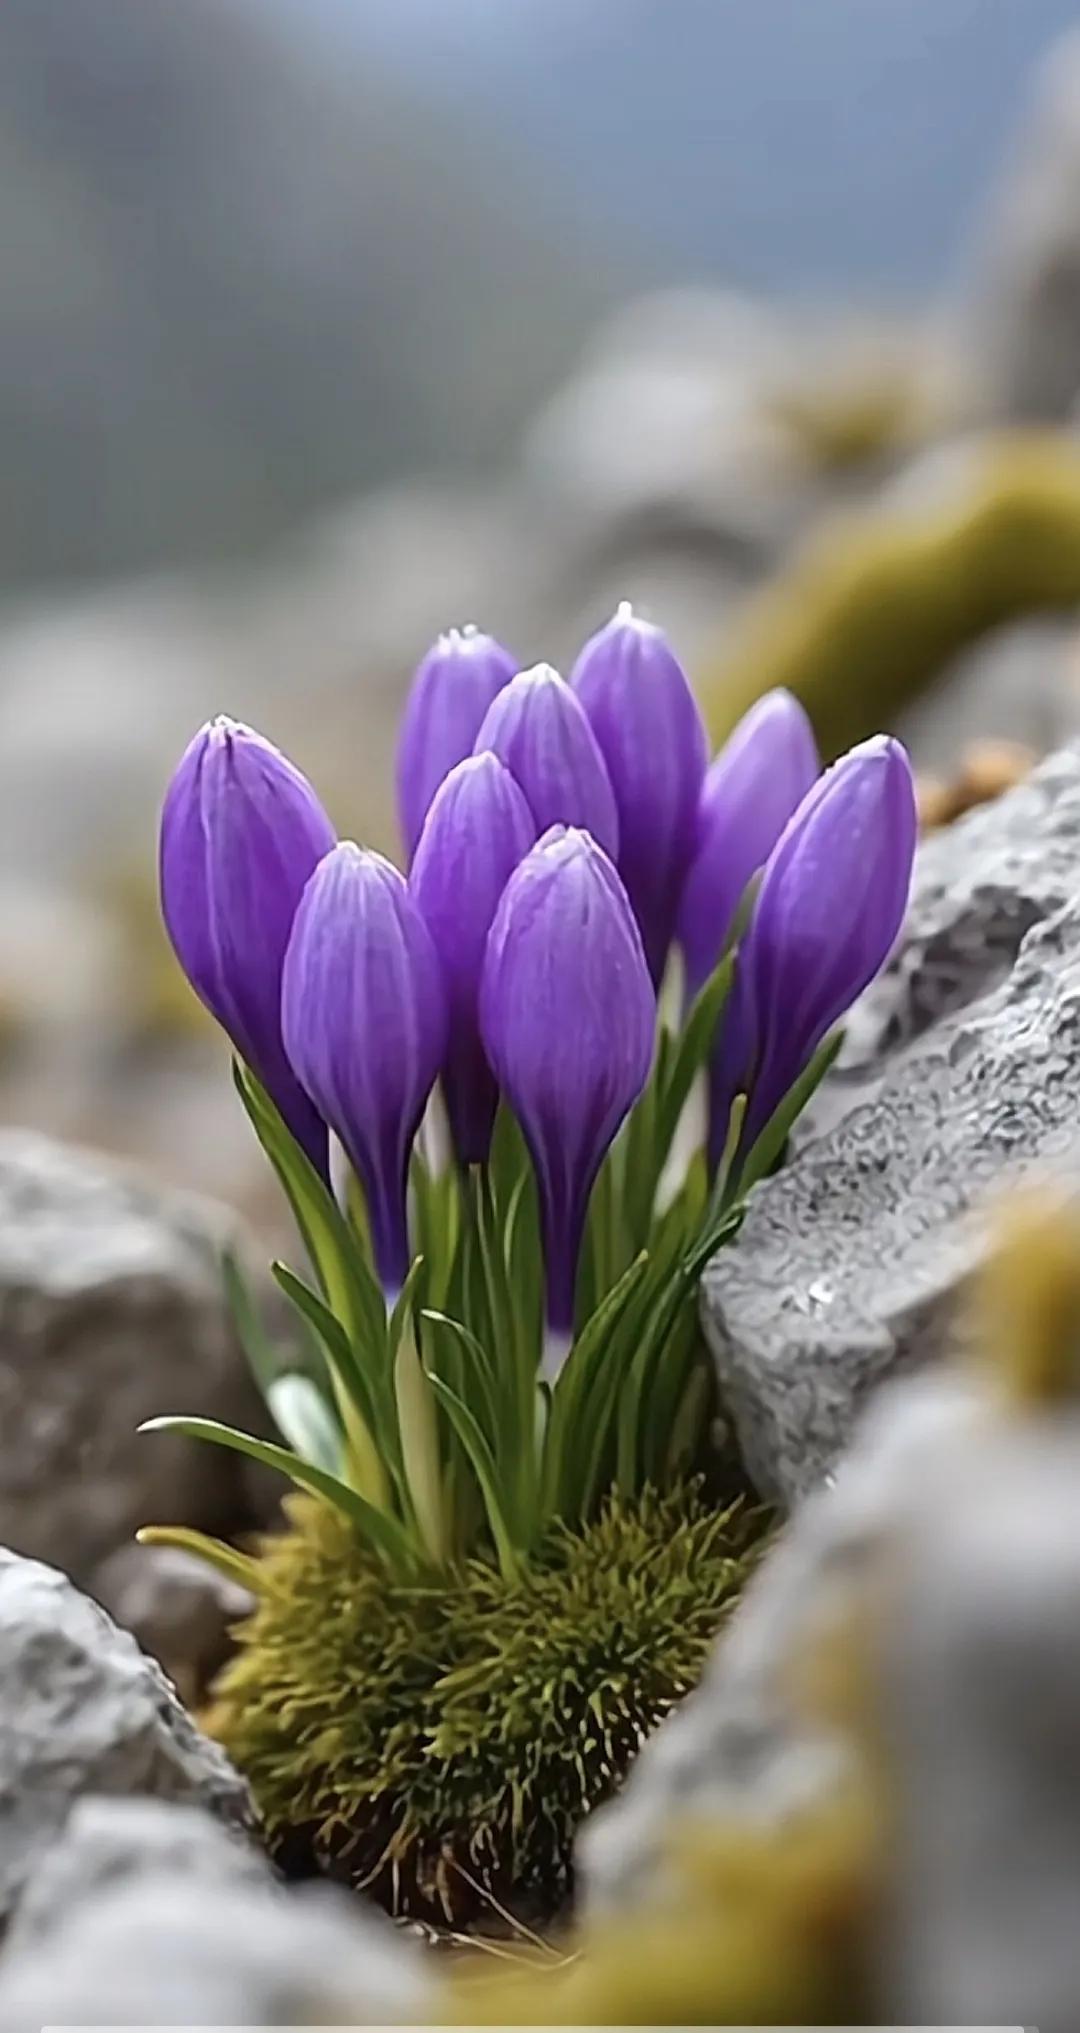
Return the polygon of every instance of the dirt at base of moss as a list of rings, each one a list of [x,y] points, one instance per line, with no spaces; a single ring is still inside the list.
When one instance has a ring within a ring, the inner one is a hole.
[[[631,1503],[611,1498],[594,1523],[580,1531],[554,1526],[527,1576],[511,1586],[481,1559],[424,1583],[393,1579],[335,1511],[311,1499],[291,1499],[288,1531],[262,1546],[263,1593],[215,1690],[208,1725],[251,1780],[271,1841],[295,1867],[297,1861],[374,1893],[394,1912],[456,1926],[482,1920],[500,1907],[535,1922],[560,1911],[570,1892],[572,1841],[581,1820],[622,1782],[642,1741],[697,1682],[718,1629],[741,1590],[763,1540],[767,1520],[738,1503],[719,1510],[695,1481],[661,1495],[649,1492]]]

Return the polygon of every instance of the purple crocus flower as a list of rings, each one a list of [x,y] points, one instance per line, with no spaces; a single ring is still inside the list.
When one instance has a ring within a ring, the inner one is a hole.
[[[488,1156],[497,1103],[497,1088],[479,1035],[478,996],[487,939],[495,911],[511,873],[536,841],[536,826],[522,790],[495,754],[489,751],[463,760],[450,772],[433,798],[414,858],[408,886],[432,937],[442,966],[448,1006],[449,1034],[443,1084],[452,1134],[459,1159],[465,1165],[485,1162]]]
[[[442,634],[417,667],[402,721],[397,758],[397,792],[401,830],[408,857],[414,853],[432,797],[451,768],[472,752],[478,730],[493,699],[519,667],[514,657],[493,638],[471,625]]]
[[[327,1169],[327,1131],[288,1063],[282,1041],[280,1010],[282,966],[296,908],[309,876],[334,843],[334,829],[306,778],[271,743],[247,727],[222,715],[204,726],[190,743],[171,780],[161,815],[159,860],[162,914],[172,943],[189,982],[273,1100],[294,1137],[324,1176]]]
[[[610,861],[588,832],[556,826],[548,831],[519,865],[503,893],[489,936],[480,994],[481,1030],[490,1063],[525,1135],[537,1177],[543,1230],[550,1326],[561,1334],[572,1329],[576,1271],[591,1188],[617,1129],[646,1084],[653,1052],[656,1005],[639,931],[623,885]]]
[[[827,770],[804,798],[770,854],[737,965],[742,987],[731,1027],[725,1026],[714,1077],[712,1155],[722,1146],[731,1096],[749,1081],[749,1098],[740,1147],[748,1151],[829,1031],[884,965],[898,935],[908,900],[917,829],[914,783],[906,751],[895,739],[880,736],[860,744]]]
[[[743,716],[707,772],[695,818],[695,844],[679,902],[678,937],[685,958],[687,995],[694,997],[718,963],[743,896],[753,876],[763,867],[783,828],[820,773],[820,762],[813,731],[803,707],[789,691],[778,689],[767,693]]]
[[[376,1267],[388,1294],[399,1290],[409,1265],[406,1213],[406,1175],[413,1139],[446,1050],[446,1011],[440,966],[431,937],[400,873],[380,855],[344,841],[320,863],[301,897],[285,959],[282,1000],[283,1041],[296,1075],[341,1142],[364,1188]]]
[[[615,800],[604,759],[580,702],[560,675],[550,666],[541,664],[515,677],[493,700],[476,737],[475,752],[493,750],[512,772],[524,792],[540,833],[557,824],[584,827],[613,860],[618,851],[618,819]]]
[[[637,917],[653,982],[660,984],[670,947],[681,889],[695,841],[695,824],[707,757],[705,729],[688,680],[661,630],[636,616],[624,601],[613,618],[583,647],[569,681],[585,710],[607,766],[618,814],[619,838],[618,867]]]

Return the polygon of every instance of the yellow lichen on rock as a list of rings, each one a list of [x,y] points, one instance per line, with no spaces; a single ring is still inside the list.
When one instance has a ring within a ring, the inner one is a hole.
[[[1080,456],[1068,441],[1049,433],[1006,434],[971,454],[967,476],[935,508],[870,510],[829,526],[789,567],[752,599],[724,649],[703,675],[703,691],[713,737],[719,744],[756,698],[777,685],[791,690],[809,710],[827,757],[892,723],[900,710],[932,684],[947,660],[997,626],[1040,611],[1061,611],[1080,605]]]
[[[1038,1407],[1080,1397],[1080,1211],[1062,1195],[1046,1188],[1019,1195],[999,1216],[999,1240],[980,1281],[975,1310],[976,1344],[981,1359],[992,1364],[1002,1393],[1011,1405]]]
[[[706,1826],[687,1820],[671,1837],[672,1896],[660,1907],[588,1924],[561,1962],[544,1968],[531,1957],[492,1972],[477,1963],[455,1972],[448,1985],[447,2012],[453,2023],[591,2025],[644,2024],[843,2024],[872,2018],[863,1965],[877,1887],[875,1835],[861,1800],[853,1796],[774,1829],[732,1820]]]

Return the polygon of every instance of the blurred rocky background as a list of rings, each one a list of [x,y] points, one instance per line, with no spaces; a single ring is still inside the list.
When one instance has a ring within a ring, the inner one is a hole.
[[[146,1160],[161,1174],[273,1219],[258,1160],[223,1080],[223,1055],[172,966],[155,923],[153,822],[166,772],[192,729],[215,708],[255,720],[315,776],[342,827],[393,848],[388,788],[395,718],[412,665],[440,625],[475,617],[530,659],[561,658],[625,595],[664,621],[700,683],[718,740],[755,689],[788,681],[811,701],[828,746],[886,722],[910,736],[938,817],[1015,773],[1072,728],[1079,661],[1072,617],[1080,595],[1080,52],[1066,0],[821,0],[431,0],[6,0],[0,27],[0,854],[0,1102],[5,1118]],[[996,744],[957,788],[972,740]]]
[[[783,682],[806,698],[828,751],[886,725],[912,744],[928,823],[905,938],[861,1012],[789,1169],[760,1188],[741,1239],[705,1292],[705,1327],[740,1441],[760,1487],[796,1512],[705,1684],[582,1847],[589,1909],[643,1926],[666,1824],[696,1800],[720,1849],[695,1864],[698,1893],[755,1826],[831,1802],[845,1747],[792,1712],[789,1664],[836,1579],[858,1653],[885,1641],[851,1591],[887,1605],[890,1703],[876,1706],[880,1753],[919,1816],[897,1839],[890,1987],[855,2013],[1076,2024],[1077,1413],[1074,1375],[1043,1427],[1041,1371],[1007,1431],[939,1361],[989,1250],[985,1205],[1050,1169],[1075,1195],[1080,1163],[1080,19],[1072,0],[182,0],[3,0],[0,27],[0,1540],[4,1869],[0,1871],[0,2028],[163,2013],[222,2021],[424,2017],[429,2001],[407,1946],[370,1935],[365,1916],[278,1894],[243,1844],[247,1793],[115,1623],[134,1632],[197,1703],[245,1600],[183,1553],[133,1544],[134,1527],[155,1517],[238,1538],[274,1517],[277,1481],[188,1441],[136,1438],[142,1417],[180,1408],[249,1425],[258,1419],[221,1289],[223,1243],[255,1269],[287,1229],[227,1077],[227,1052],[182,982],[157,924],[154,833],[164,781],[189,734],[217,709],[251,719],[313,775],[341,827],[394,851],[390,769],[397,716],[413,665],[440,627],[475,618],[530,660],[562,660],[626,596],[664,623],[694,676],[717,743],[757,692]],[[804,1970],[771,1906],[758,1916],[763,1969]],[[652,2018],[723,2017],[718,1988],[648,2002]],[[693,1942],[664,1936],[653,1966],[694,1975]],[[1075,1354],[1080,1303],[1073,1272],[1060,1349]],[[631,2017],[620,1991],[570,2016]],[[73,1885],[107,1901],[87,1916]]]

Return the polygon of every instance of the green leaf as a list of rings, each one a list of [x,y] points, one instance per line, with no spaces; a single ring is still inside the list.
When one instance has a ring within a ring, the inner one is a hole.
[[[711,1396],[711,1380],[700,1358],[692,1368],[683,1388],[677,1408],[668,1428],[663,1464],[668,1478],[674,1479],[691,1469],[700,1448]]]
[[[480,1488],[502,1575],[507,1582],[516,1581],[520,1571],[520,1563],[509,1533],[498,1485],[498,1473],[494,1457],[470,1408],[437,1375],[431,1374],[430,1381],[442,1403],[473,1469]]]
[[[508,1104],[502,1100],[497,1112],[487,1170],[493,1197],[499,1207],[506,1207],[520,1178],[528,1176],[531,1171],[531,1163],[521,1130]]]
[[[390,1317],[388,1329],[388,1348],[390,1363],[394,1363],[398,1348],[405,1333],[411,1327],[412,1317],[420,1289],[426,1278],[425,1259],[418,1255],[413,1260]]]
[[[467,1402],[475,1397],[483,1414],[485,1436],[493,1447],[499,1445],[499,1388],[495,1370],[490,1354],[476,1336],[460,1322],[434,1309],[424,1309],[420,1317],[443,1337],[449,1336],[456,1343],[467,1359],[466,1364],[458,1366],[458,1374],[463,1379],[460,1389],[455,1382],[450,1387]]]
[[[137,1429],[143,1433],[171,1431],[218,1445],[247,1456],[284,1475],[299,1487],[316,1494],[342,1511],[363,1535],[394,1564],[407,1570],[417,1565],[416,1551],[399,1522],[372,1505],[339,1478],[305,1461],[287,1449],[209,1419],[181,1416],[163,1416],[146,1421]]]
[[[737,1092],[732,1099],[723,1145],[708,1206],[714,1216],[726,1210],[736,1196],[737,1185],[735,1168],[748,1102],[746,1092]]]
[[[655,1164],[658,1178],[668,1155],[695,1079],[707,1063],[732,985],[735,961],[734,954],[729,951],[722,958],[695,998],[671,1059],[658,1105]]]
[[[663,1277],[638,1336],[637,1345],[626,1373],[618,1404],[616,1458],[616,1479],[621,1492],[629,1498],[639,1487],[643,1469],[642,1410],[653,1374],[658,1365],[668,1358],[680,1310],[689,1297],[693,1285],[681,1265]]]
[[[281,1181],[327,1301],[352,1336],[376,1352],[385,1345],[386,1304],[362,1249],[324,1181],[291,1135],[271,1099],[247,1067],[234,1060],[234,1082],[260,1142]]]
[[[683,1261],[683,1267],[687,1277],[692,1281],[697,1279],[707,1264],[720,1248],[737,1233],[745,1217],[745,1208],[740,1205],[725,1210],[718,1219],[708,1221]]]
[[[405,1478],[419,1534],[428,1554],[437,1566],[445,1560],[448,1549],[435,1397],[430,1377],[423,1367],[411,1326],[397,1336],[394,1358],[395,1390]]]
[[[164,1546],[192,1554],[202,1559],[231,1581],[253,1594],[258,1594],[264,1585],[264,1576],[259,1562],[223,1541],[191,1528],[176,1526],[143,1526],[134,1535],[139,1545]]]
[[[642,1253],[603,1299],[574,1342],[554,1386],[544,1454],[542,1508],[545,1514],[572,1512],[590,1454],[593,1428],[585,1407],[597,1374],[603,1376],[613,1331],[627,1313],[648,1275],[648,1257]],[[609,1385],[614,1387],[615,1377],[608,1376]]]
[[[348,1459],[358,1491],[381,1508],[387,1508],[386,1468],[379,1447],[379,1423],[373,1391],[342,1324],[310,1288],[285,1265],[276,1261],[272,1268],[275,1280],[316,1334],[325,1357],[335,1391],[348,1444]]]
[[[443,1308],[448,1301],[455,1262],[461,1238],[462,1219],[460,1174],[452,1163],[438,1173],[431,1172],[418,1149],[414,1149],[410,1172],[412,1230],[417,1255],[423,1257],[428,1267],[428,1290],[432,1304]]]
[[[739,1197],[744,1197],[756,1183],[769,1174],[781,1154],[794,1123],[810,1100],[836,1058],[843,1041],[843,1028],[837,1028],[823,1041],[805,1069],[789,1090],[760,1134],[740,1170],[738,1181]]]
[[[335,1475],[341,1472],[344,1441],[342,1430],[319,1389],[308,1376],[299,1373],[279,1375],[271,1384],[267,1396],[268,1406],[275,1423],[288,1445],[305,1459]]]

